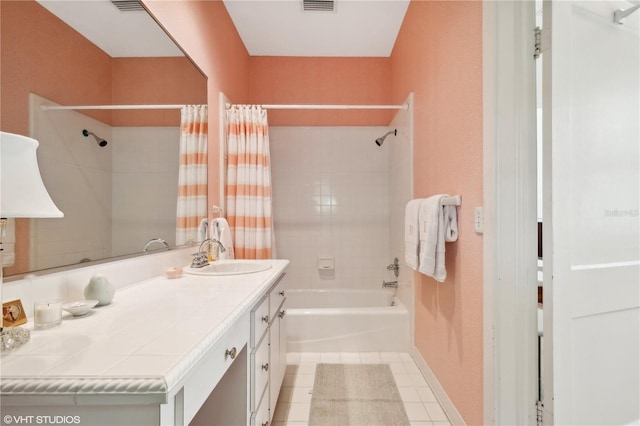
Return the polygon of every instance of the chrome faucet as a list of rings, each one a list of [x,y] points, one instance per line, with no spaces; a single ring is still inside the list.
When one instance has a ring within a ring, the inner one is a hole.
[[[219,240],[210,238],[207,238],[201,242],[199,249],[199,252],[202,252],[202,248],[205,243],[217,243],[217,244],[219,247],[219,251],[222,253],[226,251],[225,247],[223,245]]]
[[[203,245],[207,243],[217,243],[219,247],[220,252],[225,252],[226,250],[222,243],[216,239],[207,238],[201,242],[198,252],[193,254],[193,258],[191,268],[201,268],[205,266],[209,265],[207,252],[202,250]]]
[[[390,281],[388,282],[383,280],[382,288],[398,288],[398,282],[396,281]]]
[[[397,257],[395,257],[393,263],[388,265],[386,270],[393,271],[396,278],[399,276],[399,261]]]
[[[143,251],[146,252],[148,251],[150,245],[152,245],[154,243],[160,243],[164,245],[164,249],[167,250],[171,249],[170,248],[168,244],[164,239],[160,238],[152,238],[154,239],[150,239],[145,245]]]

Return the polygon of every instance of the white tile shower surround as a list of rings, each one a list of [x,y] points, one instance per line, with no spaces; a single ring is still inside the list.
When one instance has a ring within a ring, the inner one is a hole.
[[[434,394],[411,357],[408,353],[388,352],[365,352],[361,353],[287,353],[287,369],[275,411],[272,426],[304,426],[308,424],[316,365],[320,363],[385,363],[389,364],[410,422],[411,426],[443,426],[451,424]]]

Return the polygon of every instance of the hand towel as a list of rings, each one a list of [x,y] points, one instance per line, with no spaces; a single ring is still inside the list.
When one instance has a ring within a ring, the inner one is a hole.
[[[211,238],[217,239],[222,244],[225,249],[225,252],[218,252],[218,259],[234,259],[234,253],[233,242],[229,225],[225,218],[214,218],[211,222],[211,233],[210,231]]]
[[[208,220],[207,218],[203,218],[200,223],[198,229],[198,240],[196,241],[203,241],[208,237],[207,233],[208,229]]]
[[[457,214],[457,210],[456,206],[450,205],[443,207],[443,211],[445,227],[445,242],[453,242],[457,241],[458,237]]]
[[[418,215],[420,227],[419,260],[419,271],[424,274],[431,277],[440,282],[444,282],[446,278],[445,257],[445,235],[447,231],[445,221],[444,209],[441,203],[441,198],[449,196],[445,194],[440,194],[429,197],[421,202]],[[457,222],[455,234],[457,239]]]
[[[415,199],[408,202],[405,209],[405,230],[404,234],[405,240],[405,261],[407,266],[415,270],[418,270],[419,260],[418,256],[419,252],[419,227],[418,216],[421,199]]]

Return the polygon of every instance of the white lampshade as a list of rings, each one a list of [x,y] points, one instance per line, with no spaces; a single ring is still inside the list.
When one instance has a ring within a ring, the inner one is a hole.
[[[37,161],[36,150],[39,144],[37,140],[20,135],[0,131],[0,217],[5,218],[59,218],[65,215],[58,209],[47,192],[41,177]]]

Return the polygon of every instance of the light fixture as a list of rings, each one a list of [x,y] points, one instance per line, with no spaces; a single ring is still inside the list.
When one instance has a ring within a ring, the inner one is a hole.
[[[0,132],[0,286],[2,282],[2,242],[4,238],[7,218],[27,217],[32,218],[63,217],[64,215],[53,202],[42,181],[36,153],[39,144],[37,140],[12,133]],[[10,350],[28,341],[30,334],[28,330],[13,328],[3,329],[3,319],[0,319],[0,351]]]
[[[37,140],[20,135],[0,131],[0,286],[2,282],[2,244],[7,218],[60,218],[65,215],[58,209],[47,192],[41,177],[37,161],[36,150],[39,144]],[[13,331],[3,330],[0,323],[0,330],[3,336],[2,340],[4,348],[5,341],[4,336],[6,332],[9,339],[14,339]]]
[[[58,209],[47,192],[41,177],[37,161],[36,150],[39,144],[37,140],[24,136],[0,131],[0,218],[60,218],[65,215]]]

